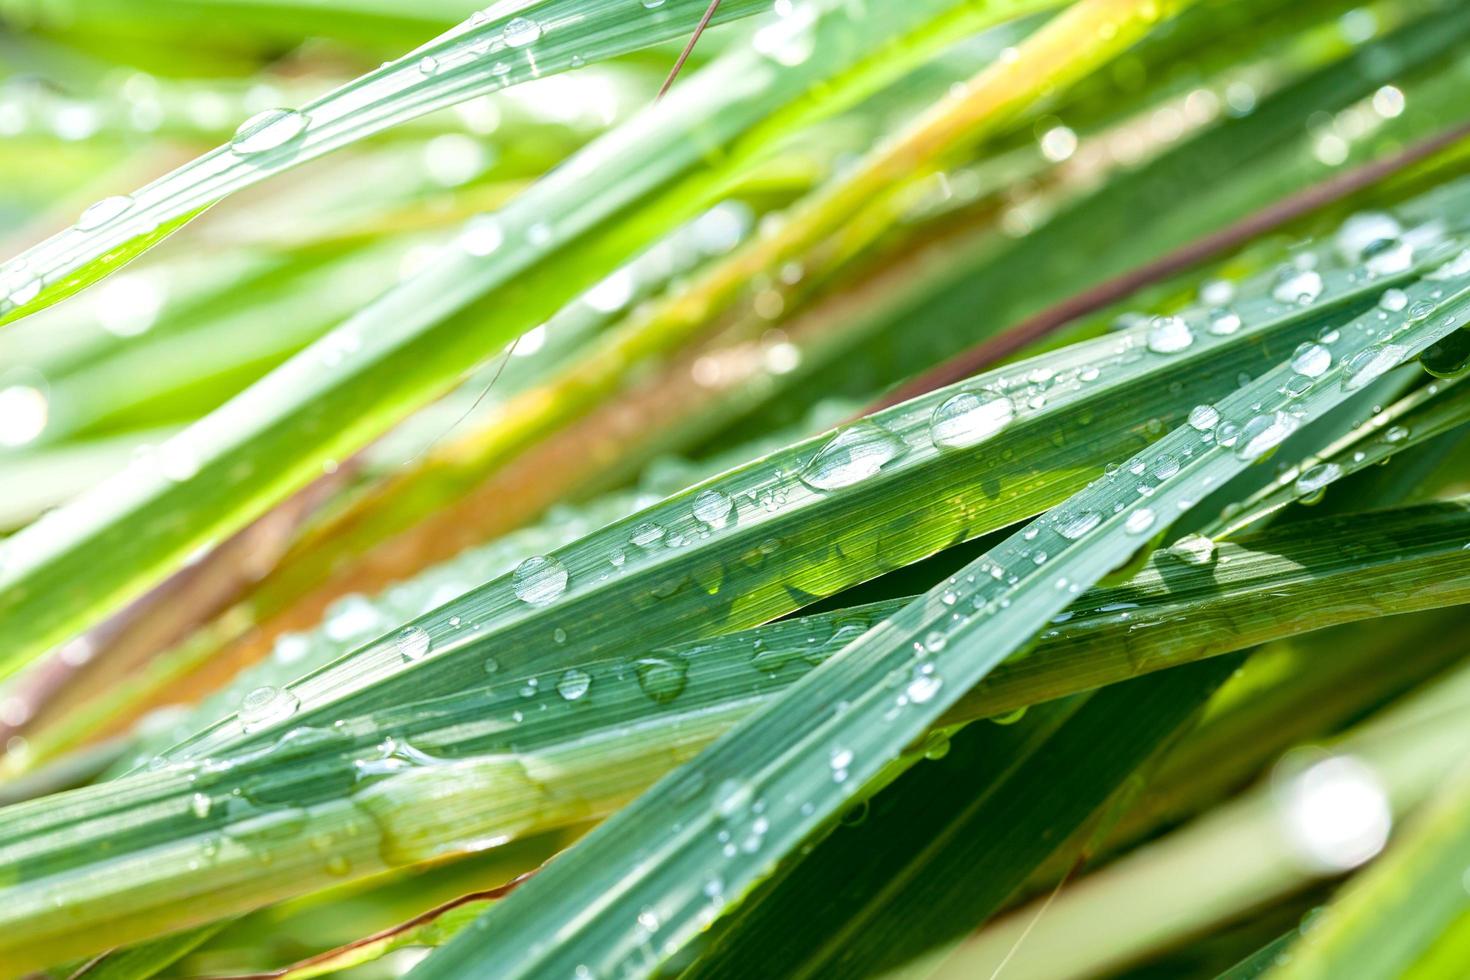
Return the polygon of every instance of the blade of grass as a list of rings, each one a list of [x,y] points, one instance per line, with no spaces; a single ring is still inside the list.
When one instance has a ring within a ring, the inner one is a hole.
[[[915,55],[935,28],[965,21],[962,0],[925,0],[850,20],[839,3],[812,22],[800,19],[794,40],[818,42],[809,59],[781,66],[760,50],[741,48],[692,79],[658,106],[583,151],[486,223],[472,223],[463,249],[449,249],[425,272],[405,282],[166,445],[157,460],[143,463],[9,539],[0,568],[0,620],[11,636],[0,674],[10,673],[48,646],[93,623],[111,606],[135,597],[208,541],[235,529],[447,388],[465,369],[536,323],[668,228],[702,210],[723,180],[794,120],[835,105]],[[720,165],[703,169],[703,159],[721,145],[730,153]],[[509,243],[485,256],[471,255],[501,239]],[[469,313],[470,329],[452,314]]]
[[[897,752],[1068,602],[1068,589],[1088,587],[1137,550],[1139,530],[1188,508],[1199,492],[1243,470],[1300,426],[1341,403],[1358,387],[1461,326],[1470,309],[1470,279],[1445,268],[1409,288],[1411,302],[1426,302],[1443,281],[1447,304],[1418,308],[1413,318],[1381,330],[1376,320],[1360,318],[1340,330],[1337,362],[1294,399],[1281,394],[1294,372],[1283,364],[1217,405],[1221,417],[1240,427],[1237,449],[1201,444],[1199,431],[1185,425],[1117,474],[1078,494],[1032,527],[1009,538],[963,572],[851,644],[779,698],[599,827],[547,870],[414,970],[418,978],[476,975],[490,965],[503,977],[575,970],[650,972],[695,936],[710,913],[717,914],[771,872],[775,864],[839,809],[845,799],[892,764]],[[842,752],[852,782],[832,783],[828,752]],[[690,894],[691,885],[716,876],[723,882],[720,895]],[[1147,506],[1138,502],[1140,485],[1148,489]],[[720,834],[738,846],[725,850]]]
[[[655,8],[632,7],[611,0],[548,0],[535,6],[533,20],[510,11],[493,17],[481,11],[446,33],[298,110],[275,110],[244,122],[234,140],[126,197],[108,198],[71,228],[0,266],[0,324],[41,309],[113,272],[220,199],[269,176],[413,118],[487,92],[688,34],[703,12],[702,0],[669,0]],[[724,22],[765,10],[766,0],[728,0],[717,18]]]

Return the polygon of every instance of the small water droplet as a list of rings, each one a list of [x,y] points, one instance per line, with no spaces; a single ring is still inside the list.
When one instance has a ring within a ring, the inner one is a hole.
[[[1297,479],[1294,484],[1295,492],[1303,496],[1307,496],[1320,492],[1329,484],[1339,478],[1341,470],[1337,464],[1328,462],[1315,465],[1304,471]]]
[[[695,518],[705,524],[716,529],[725,526],[731,514],[733,502],[728,495],[718,489],[709,489],[698,494],[693,502],[692,511]]]
[[[801,481],[814,489],[828,491],[851,486],[872,477],[885,465],[901,456],[906,448],[897,436],[873,421],[863,420],[848,427],[829,440],[803,468],[799,475]]]
[[[1180,538],[1168,548],[1169,554],[1187,564],[1199,566],[1210,563],[1215,557],[1216,544],[1211,538],[1195,533],[1191,533]]]
[[[541,37],[542,29],[539,23],[528,18],[518,17],[508,22],[505,26],[502,37],[506,45],[510,47],[522,47],[533,43]]]
[[[1315,302],[1321,295],[1326,286],[1320,274],[1313,269],[1302,269],[1292,266],[1280,271],[1272,288],[1272,297],[1279,302],[1305,306]]]
[[[1099,525],[1102,519],[1101,514],[1095,511],[1083,511],[1079,513],[1064,516],[1058,526],[1057,530],[1063,537],[1069,540],[1077,540]]]
[[[1414,252],[1412,246],[1406,241],[1396,238],[1384,238],[1372,244],[1364,251],[1362,256],[1365,269],[1374,276],[1393,275],[1407,271],[1412,267],[1414,260]]]
[[[688,661],[680,655],[665,652],[652,654],[636,661],[635,667],[640,687],[644,694],[656,703],[663,704],[670,703],[682,693],[687,683]]]
[[[1208,315],[1208,331],[1213,335],[1231,335],[1239,331],[1242,325],[1241,317],[1232,309],[1228,307],[1218,307],[1211,310]]]
[[[91,231],[112,221],[132,208],[135,202],[130,195],[117,195],[102,199],[85,209],[80,216],[76,224],[77,229],[81,231]]]
[[[1309,378],[1317,378],[1326,372],[1331,364],[1331,352],[1325,347],[1317,343],[1307,342],[1298,346],[1291,357],[1290,364],[1293,370]]]
[[[1198,405],[1190,411],[1188,418],[1189,425],[1198,431],[1205,432],[1213,430],[1218,423],[1220,418],[1218,411],[1212,405]]]
[[[1003,395],[985,391],[960,391],[937,406],[931,418],[930,427],[931,439],[937,447],[958,449],[975,445],[989,438],[1004,428],[1015,418],[1015,407],[1011,399]]]
[[[241,156],[250,156],[281,147],[301,136],[310,121],[305,114],[293,109],[269,109],[254,115],[241,124],[230,141],[232,151]]]
[[[241,703],[238,714],[242,729],[247,733],[255,732],[292,716],[299,708],[299,699],[289,691],[268,685],[255,688],[245,695]]]
[[[513,572],[512,581],[515,594],[521,601],[538,606],[550,603],[565,593],[568,582],[568,572],[561,562],[550,556],[533,556],[520,563]]]
[[[1150,323],[1146,338],[1147,349],[1156,353],[1165,354],[1175,353],[1186,349],[1194,343],[1194,334],[1186,322],[1179,316],[1156,316]]]
[[[1408,294],[1401,289],[1391,288],[1384,291],[1379,300],[1378,305],[1380,309],[1389,312],[1401,312],[1408,304]]]
[[[439,63],[437,59],[431,56],[426,55],[418,62],[418,70],[423,74],[427,76],[435,74],[439,68]]]
[[[1132,534],[1142,534],[1152,528],[1155,522],[1155,513],[1147,507],[1134,510],[1125,520],[1124,527],[1126,532]]]
[[[1406,348],[1396,344],[1381,344],[1364,348],[1349,357],[1343,367],[1342,388],[1346,391],[1358,390],[1399,364],[1407,353]]]
[[[1257,460],[1278,446],[1299,427],[1300,421],[1295,417],[1280,411],[1258,415],[1246,422],[1241,431],[1235,454],[1238,458],[1247,461]]]
[[[207,817],[211,810],[212,806],[211,798],[207,794],[201,793],[195,793],[191,796],[190,805],[190,810],[196,818],[203,819]]]
[[[424,659],[429,652],[431,645],[431,636],[423,629],[416,626],[407,626],[398,632],[394,639],[395,645],[404,659],[410,661],[418,661]]]
[[[571,668],[564,672],[558,682],[557,689],[560,694],[565,700],[572,701],[578,700],[588,693],[592,680],[588,673],[578,668]]]
[[[665,537],[665,528],[653,522],[643,522],[635,526],[628,540],[637,547],[647,550],[656,547]]]

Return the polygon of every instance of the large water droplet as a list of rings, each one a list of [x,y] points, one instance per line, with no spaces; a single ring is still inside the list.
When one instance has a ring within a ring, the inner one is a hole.
[[[664,527],[652,522],[643,522],[635,526],[629,537],[629,541],[636,546],[645,550],[655,548],[664,538],[666,533]]]
[[[985,391],[961,391],[938,405],[931,418],[930,427],[931,439],[937,447],[958,449],[976,445],[1002,430],[1015,418],[1015,405],[1007,396]]]
[[[1210,334],[1220,336],[1231,335],[1239,331],[1242,325],[1241,316],[1229,307],[1218,307],[1210,311],[1208,315],[1208,330]]]
[[[502,36],[506,45],[510,47],[522,47],[533,43],[541,37],[542,29],[538,22],[522,17],[517,17],[506,24]]]
[[[1237,457],[1246,461],[1257,460],[1278,446],[1299,427],[1300,421],[1294,416],[1279,411],[1255,416],[1243,425],[1235,451]]]
[[[583,697],[589,690],[592,680],[591,676],[586,672],[577,668],[571,668],[564,672],[557,684],[557,690],[565,700],[574,701]]]
[[[1342,383],[1343,390],[1348,391],[1358,390],[1399,364],[1407,352],[1406,348],[1396,344],[1387,343],[1368,347],[1357,352],[1348,359],[1343,368]]]
[[[83,211],[76,225],[78,230],[89,231],[100,227],[112,221],[132,208],[135,202],[131,196],[118,195],[105,198],[91,205]]]
[[[299,137],[307,127],[309,120],[305,114],[293,109],[270,109],[256,114],[241,124],[230,141],[230,147],[237,155],[246,156],[262,153],[282,146]]]
[[[1303,496],[1307,496],[1320,492],[1329,484],[1339,478],[1341,470],[1337,464],[1328,462],[1315,465],[1304,471],[1297,479],[1294,484],[1295,492]]]
[[[1334,243],[1345,260],[1351,263],[1361,261],[1371,246],[1380,241],[1397,239],[1403,232],[1399,222],[1390,215],[1380,212],[1363,212],[1351,216],[1343,222],[1334,238]]]
[[[1127,533],[1134,534],[1141,534],[1147,532],[1155,524],[1155,512],[1147,507],[1134,510],[1125,520],[1124,528]]]
[[[693,502],[692,513],[696,519],[715,529],[723,527],[729,519],[733,506],[731,498],[721,490],[711,489],[698,494]]]
[[[425,630],[416,626],[406,626],[395,635],[394,642],[399,652],[405,660],[416,661],[424,659],[429,652],[431,645],[431,637]]]
[[[1192,345],[1195,339],[1192,330],[1182,318],[1177,316],[1157,316],[1151,321],[1146,338],[1147,347],[1150,351],[1163,354],[1175,353],[1186,349]]]
[[[568,582],[568,571],[556,558],[544,556],[533,556],[520,563],[514,571],[512,579],[515,594],[521,600],[532,605],[545,605],[555,600],[565,592]]]
[[[1388,312],[1399,312],[1405,309],[1409,302],[1407,293],[1400,289],[1390,287],[1381,295],[1378,304],[1379,308]]]
[[[903,442],[891,432],[874,422],[863,420],[848,427],[831,439],[803,468],[799,475],[802,482],[817,490],[835,490],[856,484],[873,476],[885,465],[901,456],[905,450]]]
[[[1195,533],[1183,536],[1168,548],[1168,553],[1184,563],[1197,566],[1208,564],[1214,559],[1216,545],[1211,538]]]
[[[1218,411],[1212,405],[1198,405],[1189,412],[1188,421],[1191,427],[1201,432],[1212,431],[1218,423],[1220,418]]]
[[[646,696],[657,703],[664,704],[672,702],[683,692],[687,682],[688,661],[680,655],[663,652],[651,654],[636,661],[635,667],[640,687]]]
[[[255,688],[245,695],[241,703],[238,714],[243,732],[249,733],[265,728],[291,717],[299,707],[299,699],[289,691],[268,685]]]
[[[1301,269],[1289,266],[1278,274],[1272,289],[1272,296],[1279,302],[1301,305],[1309,305],[1319,298],[1324,290],[1325,284],[1320,274],[1312,269]]]
[[[1363,254],[1364,267],[1371,274],[1377,276],[1393,275],[1407,271],[1412,267],[1414,260],[1414,252],[1412,246],[1402,239],[1389,238],[1379,240],[1368,247]]]
[[[1075,514],[1065,515],[1060,519],[1057,527],[1058,533],[1068,540],[1077,540],[1096,527],[1101,523],[1102,515],[1095,511],[1083,511]]]
[[[1293,370],[1309,378],[1317,378],[1326,372],[1331,364],[1331,352],[1325,347],[1317,343],[1307,342],[1298,346],[1291,357],[1290,364]]]

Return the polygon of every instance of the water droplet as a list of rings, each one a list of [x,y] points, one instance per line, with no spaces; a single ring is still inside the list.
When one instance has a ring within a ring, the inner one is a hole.
[[[1180,469],[1180,464],[1176,457],[1169,454],[1161,454],[1152,462],[1151,471],[1154,477],[1161,480],[1166,480],[1177,474]]]
[[[665,652],[652,654],[636,661],[635,666],[640,687],[647,697],[659,704],[670,703],[682,693],[687,683],[688,661],[680,655]]]
[[[1390,215],[1382,212],[1364,212],[1350,216],[1345,220],[1334,237],[1334,243],[1345,260],[1351,263],[1362,261],[1370,248],[1380,241],[1398,239],[1403,230],[1399,222]]]
[[[1218,307],[1211,310],[1208,315],[1208,330],[1210,334],[1220,336],[1231,335],[1239,331],[1242,325],[1241,317],[1232,309],[1228,307]]]
[[[1374,243],[1363,251],[1363,261],[1365,269],[1374,276],[1393,275],[1407,271],[1412,267],[1414,260],[1414,252],[1412,246],[1406,241],[1396,238],[1384,238]]]
[[[873,476],[885,465],[901,456],[905,450],[902,440],[875,422],[862,420],[846,428],[826,443],[799,473],[801,481],[816,490],[835,490],[856,484]]]
[[[538,41],[542,34],[542,27],[535,21],[522,17],[517,17],[506,24],[502,36],[506,45],[510,47],[522,47]]]
[[[1147,532],[1155,524],[1155,513],[1147,507],[1134,510],[1125,520],[1124,527],[1126,532],[1132,534],[1141,534]]]
[[[201,793],[194,793],[191,798],[190,803],[190,810],[196,818],[203,819],[207,817],[212,807],[212,803],[211,799],[207,794]]]
[[[1205,432],[1213,430],[1218,423],[1220,418],[1218,411],[1212,405],[1199,405],[1191,410],[1188,417],[1188,422],[1190,426],[1198,431]]]
[[[1325,347],[1317,343],[1307,342],[1297,347],[1289,362],[1293,370],[1309,378],[1317,378],[1326,372],[1331,364],[1331,352]]]
[[[1381,344],[1364,348],[1348,358],[1343,368],[1342,383],[1343,390],[1348,391],[1358,390],[1399,364],[1407,353],[1406,348],[1395,344]]]
[[[398,632],[394,639],[395,645],[404,659],[410,661],[418,661],[424,659],[429,652],[431,645],[431,636],[423,629],[416,626],[407,626]]]
[[[243,697],[238,713],[243,732],[250,733],[265,728],[292,716],[299,707],[299,701],[295,695],[286,690],[267,685],[253,689]]]
[[[1198,534],[1192,533],[1182,537],[1167,549],[1170,555],[1187,564],[1198,566],[1208,564],[1214,559],[1216,547],[1214,542],[1211,538]]]
[[[1166,354],[1175,353],[1186,349],[1192,345],[1195,339],[1192,330],[1182,318],[1177,316],[1156,316],[1150,323],[1146,339],[1147,348],[1155,353]]]
[[[578,668],[571,668],[564,672],[557,684],[557,690],[565,700],[574,701],[583,697],[589,690],[592,679],[588,673]]]
[[[1022,720],[1027,713],[1027,707],[1023,706],[1012,711],[993,716],[989,720],[994,724],[1005,726],[1016,724]]]
[[[1310,305],[1320,297],[1325,288],[1321,275],[1313,269],[1302,269],[1291,266],[1280,271],[1272,288],[1272,296],[1279,302],[1301,305]]]
[[[931,672],[920,670],[914,676],[905,689],[905,695],[910,703],[921,704],[930,701],[939,691],[942,687],[942,680],[938,676]]]
[[[1299,427],[1300,423],[1296,417],[1279,411],[1255,416],[1242,426],[1239,440],[1234,453],[1240,459],[1247,461],[1257,460],[1278,446]]]
[[[419,61],[418,68],[421,73],[427,76],[435,74],[439,68],[439,63],[436,58],[429,56],[425,56]]]
[[[664,539],[665,529],[656,523],[644,522],[635,526],[629,538],[630,543],[645,550],[654,548]]]
[[[290,109],[270,109],[256,114],[241,124],[230,141],[230,147],[237,155],[248,156],[265,152],[282,146],[301,136],[309,122],[308,116],[298,111]]]
[[[126,195],[118,195],[105,198],[91,205],[83,211],[75,225],[79,231],[90,231],[109,223],[133,207],[135,199]]]
[[[1371,769],[1351,756],[1332,756],[1313,765],[1290,780],[1281,782],[1277,791],[1280,819],[1301,860],[1318,871],[1342,872],[1361,865],[1383,850],[1392,829],[1392,805],[1381,781]]]
[[[1379,300],[1378,305],[1380,309],[1389,312],[1401,312],[1408,304],[1408,295],[1402,289],[1391,288],[1384,291]]]
[[[1102,519],[1101,514],[1095,511],[1083,511],[1072,515],[1064,515],[1057,528],[1058,532],[1065,538],[1069,540],[1077,540],[1099,525]]]
[[[1319,492],[1341,475],[1341,469],[1337,464],[1328,462],[1315,465],[1304,471],[1297,479],[1294,484],[1295,493],[1304,496],[1308,496]]]
[[[561,562],[550,556],[533,556],[520,563],[516,568],[512,577],[513,588],[517,598],[531,605],[545,605],[555,600],[565,592],[568,582],[568,572]]]
[[[930,429],[931,439],[937,447],[958,449],[976,445],[1005,428],[1015,417],[1015,405],[1007,396],[985,391],[962,391],[952,396],[937,406],[931,418]]]
[[[0,445],[15,447],[25,445],[37,439],[47,427],[49,416],[49,399],[43,391],[30,385],[12,385],[0,390]]]
[[[698,494],[693,503],[692,511],[695,518],[714,529],[724,527],[730,516],[734,503],[728,495],[718,489],[709,489]]]

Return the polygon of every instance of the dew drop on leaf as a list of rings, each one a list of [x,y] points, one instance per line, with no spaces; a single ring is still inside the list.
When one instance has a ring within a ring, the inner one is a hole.
[[[1289,267],[1279,273],[1272,288],[1272,297],[1279,302],[1305,306],[1314,303],[1320,296],[1326,287],[1320,274],[1314,270]]]
[[[566,701],[575,701],[586,695],[591,685],[592,678],[587,672],[577,668],[571,668],[563,673],[557,684],[557,691]]]
[[[396,634],[394,640],[396,648],[405,660],[412,661],[418,661],[424,659],[429,652],[431,645],[431,639],[429,634],[421,628],[416,626],[407,626]]]
[[[503,40],[508,47],[523,47],[536,41],[542,36],[542,29],[539,23],[528,18],[518,17],[508,22],[505,26],[503,33]]]
[[[1240,460],[1251,461],[1259,459],[1278,446],[1299,427],[1300,423],[1296,417],[1280,411],[1256,415],[1242,426],[1239,439],[1235,448],[1235,454]]]
[[[1358,390],[1399,364],[1406,354],[1406,348],[1392,343],[1371,346],[1363,349],[1350,356],[1343,368],[1342,387],[1345,391]]]
[[[1015,418],[1015,407],[1010,398],[993,392],[962,391],[952,396],[937,406],[931,418],[930,427],[931,439],[937,447],[954,449],[964,448],[978,444],[999,432]]]
[[[254,732],[291,717],[299,708],[299,701],[295,695],[286,690],[267,685],[255,688],[245,695],[241,703],[238,713],[242,729],[247,733]]]
[[[901,456],[906,448],[901,440],[891,432],[874,422],[863,420],[848,427],[829,440],[799,473],[801,481],[816,490],[835,490],[859,483],[873,476],[885,465]]]
[[[555,600],[565,592],[569,577],[566,568],[556,558],[545,556],[533,556],[519,563],[512,576],[513,589],[517,598],[531,605],[545,605]]]
[[[1146,337],[1146,343],[1149,350],[1161,354],[1177,353],[1186,349],[1194,343],[1194,334],[1186,322],[1178,316],[1157,316],[1151,321]]]
[[[635,667],[640,687],[646,696],[657,703],[664,704],[672,702],[683,692],[687,682],[688,661],[675,653],[655,653],[636,661]]]
[[[1331,352],[1325,347],[1318,343],[1307,342],[1298,346],[1291,357],[1290,365],[1293,370],[1309,378],[1318,378],[1327,371],[1331,364]]]
[[[83,211],[76,224],[77,230],[90,231],[100,227],[114,220],[132,208],[135,202],[131,196],[117,195],[102,199],[88,207]]]
[[[722,491],[715,489],[708,489],[697,495],[692,506],[693,517],[705,524],[716,529],[724,526],[729,519],[733,506],[731,498]]]
[[[255,114],[239,126],[230,142],[231,151],[241,156],[250,156],[281,147],[300,136],[307,127],[309,120],[305,114],[293,109],[271,109]]]

